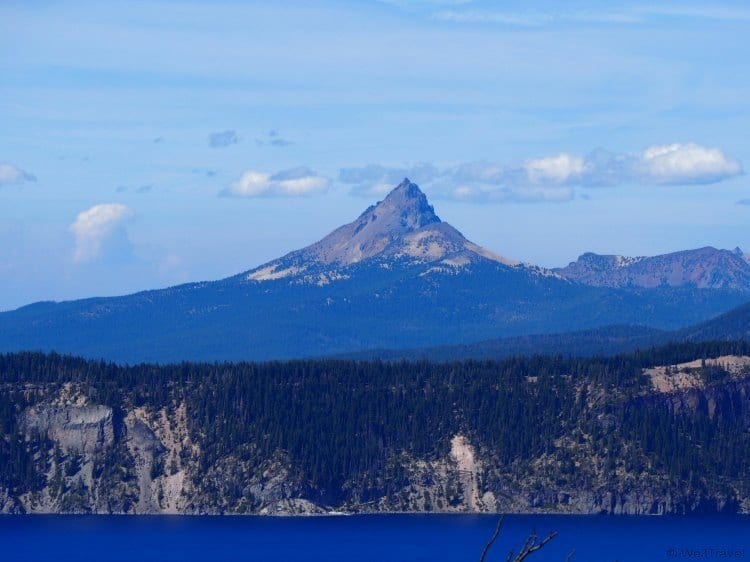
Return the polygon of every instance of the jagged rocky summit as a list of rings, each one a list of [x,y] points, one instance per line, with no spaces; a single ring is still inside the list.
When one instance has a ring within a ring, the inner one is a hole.
[[[387,265],[390,261],[415,265],[434,264],[457,268],[482,260],[488,260],[506,265],[513,265],[517,263],[497,255],[469,241],[456,229],[439,218],[419,187],[406,178],[382,201],[366,209],[355,221],[340,227],[318,242],[254,269],[245,275],[246,279],[259,282],[288,278],[300,278],[325,283],[340,276],[336,272],[348,266],[374,260]]]

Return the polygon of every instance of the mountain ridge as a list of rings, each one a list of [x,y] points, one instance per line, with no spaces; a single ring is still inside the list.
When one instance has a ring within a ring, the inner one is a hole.
[[[627,257],[618,255],[604,255],[587,252],[563,268],[553,269],[556,273],[568,279],[594,286],[652,288],[662,286],[679,286],[690,285],[702,289],[723,289],[746,290],[750,289],[750,262],[745,254],[738,248],[731,250],[718,249],[710,246],[700,248],[680,251],[654,256]]]
[[[500,360],[513,356],[558,355],[573,357],[607,356],[628,353],[661,345],[691,342],[724,341],[750,341],[750,301],[708,320],[676,330],[668,331],[635,325],[614,325],[586,330],[561,333],[537,334],[479,341],[462,344],[413,349],[374,349],[336,356],[341,359],[368,360],[392,360],[420,359],[433,361],[484,360]]]
[[[406,179],[386,198],[319,241],[260,266],[221,280],[192,283],[118,297],[102,297],[56,303],[38,303],[0,314],[0,351],[47,350],[131,363],[194,360],[272,360],[339,354],[377,348],[412,348],[469,343],[487,339],[592,329],[614,324],[643,324],[655,329],[672,330],[702,322],[749,300],[750,289],[724,288],[699,289],[695,286],[609,287],[586,285],[544,268],[507,260],[467,240],[459,231],[440,219],[419,188]]]

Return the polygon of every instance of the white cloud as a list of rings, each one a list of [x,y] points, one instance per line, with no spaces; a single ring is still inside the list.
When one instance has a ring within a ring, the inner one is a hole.
[[[305,167],[300,167],[282,171],[272,174],[255,170],[247,170],[226,190],[221,193],[222,195],[239,197],[258,197],[262,196],[281,197],[294,197],[305,196],[326,191],[329,185],[328,179]]]
[[[585,163],[583,158],[573,156],[569,154],[562,153],[558,155],[549,157],[529,160],[524,163],[523,167],[531,184],[562,184],[579,178],[584,171]]]
[[[0,186],[5,185],[9,185],[20,184],[26,182],[32,182],[36,181],[35,176],[9,163],[4,163],[0,162]]]
[[[586,188],[625,185],[688,185],[717,183],[742,174],[743,170],[741,163],[727,156],[719,148],[708,148],[692,143],[652,146],[637,154],[612,153],[599,148],[584,156],[562,153],[551,156],[528,159],[516,165],[506,165],[494,162],[470,162],[440,169],[428,164],[406,167],[389,167],[373,164],[359,168],[341,169],[338,181],[351,185],[352,194],[370,197],[383,195],[406,176],[430,191],[432,196],[472,202],[561,202],[573,199],[575,187]]]
[[[81,263],[93,261],[103,256],[106,245],[112,242],[120,243],[125,237],[124,226],[126,222],[134,216],[133,211],[126,206],[118,203],[96,205],[78,214],[74,223],[69,227],[75,238],[75,247],[73,256],[74,262]]]
[[[263,194],[270,188],[270,174],[265,173],[252,170],[246,170],[237,181],[233,183],[229,191],[230,194],[243,197],[255,197]]]
[[[650,147],[643,152],[640,163],[643,179],[650,179],[652,183],[663,184],[699,184],[714,183],[733,176],[739,175],[743,172],[741,164],[737,161],[727,157],[722,151],[716,148],[705,148],[693,143],[681,144],[674,144]]]
[[[281,193],[292,196],[305,195],[315,192],[324,190],[328,187],[328,182],[325,178],[318,176],[307,176],[304,177],[277,181],[275,185],[277,190]]]

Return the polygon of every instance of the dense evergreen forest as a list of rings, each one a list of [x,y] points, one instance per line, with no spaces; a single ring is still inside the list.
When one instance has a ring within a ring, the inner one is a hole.
[[[547,488],[585,491],[608,486],[622,491],[623,474],[659,485],[659,490],[691,490],[699,503],[682,510],[699,509],[706,498],[726,497],[726,509],[741,510],[750,483],[750,404],[746,376],[703,364],[697,372],[705,384],[693,399],[655,394],[643,368],[722,356],[750,356],[750,343],[724,341],[673,345],[625,355],[579,359],[556,357],[519,357],[498,361],[469,361],[452,363],[313,360],[282,362],[120,366],[53,354],[23,353],[0,355],[0,487],[10,499],[51,491],[50,471],[58,475],[56,497],[76,492],[81,503],[56,504],[55,509],[87,511],[88,488],[107,485],[112,495],[117,482],[136,479],[136,463],[127,452],[128,436],[136,430],[125,422],[132,411],[164,412],[165,419],[173,419],[180,404],[184,406],[189,441],[200,446],[180,449],[180,457],[170,457],[162,446],[154,447],[151,480],[185,471],[195,489],[227,511],[257,510],[260,499],[242,483],[271,458],[284,465],[289,494],[322,506],[380,505],[410,508],[403,489],[413,485],[414,459],[435,462],[450,455],[452,437],[463,435],[473,446],[484,467],[477,478],[484,490],[501,490],[504,480],[535,481],[543,497]],[[59,443],[67,427],[30,430],[28,412],[42,404],[57,404],[55,413],[62,411],[60,395],[75,388],[78,403],[103,405],[111,409],[113,442],[87,455]],[[458,483],[447,482],[445,505],[421,496],[420,509],[437,509],[462,500]],[[131,497],[109,508],[126,511],[138,501],[136,492],[125,486],[122,493]],[[75,478],[89,462],[91,476]],[[184,509],[211,510],[194,502]]]

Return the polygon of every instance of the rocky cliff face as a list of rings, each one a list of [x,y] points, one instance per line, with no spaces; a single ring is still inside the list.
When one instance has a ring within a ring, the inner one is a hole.
[[[89,403],[80,395],[71,403],[71,389],[67,388],[52,401],[37,404],[20,413],[18,426],[26,441],[34,443],[36,452],[36,468],[47,485],[17,497],[4,496],[4,511],[9,512],[53,513],[60,512],[128,512],[138,494],[126,478],[119,477],[127,473],[127,466],[112,466],[113,459],[120,465],[122,457],[122,444],[115,431],[113,411],[111,407]]]
[[[38,435],[46,436],[64,451],[87,454],[91,454],[111,447],[114,441],[114,434],[112,420],[112,409],[106,406],[98,405],[66,406],[51,404],[41,404],[25,411],[22,415],[20,423],[22,429],[28,438]]]
[[[156,410],[140,407],[123,412],[119,434],[114,431],[112,408],[96,404],[61,405],[59,398],[25,409],[19,416],[19,426],[26,440],[36,443],[37,468],[46,484],[38,491],[13,497],[7,489],[0,489],[0,513],[110,513],[153,514],[250,513],[279,515],[324,513],[329,510],[304,499],[306,488],[299,475],[294,473],[283,453],[270,459],[258,460],[251,447],[243,447],[210,467],[202,466],[198,459],[201,446],[189,437],[185,405]],[[236,497],[238,488],[242,498],[252,497],[253,502],[228,500]]]
[[[187,425],[190,413],[182,402],[157,409],[143,405],[115,413],[110,406],[90,403],[80,395],[70,403],[71,389],[63,391],[67,401],[58,394],[19,413],[19,427],[27,441],[35,443],[37,471],[44,484],[37,491],[14,497],[7,488],[0,490],[0,513],[115,513],[184,514],[251,513],[267,515],[403,512],[479,512],[657,514],[728,511],[750,513],[750,501],[745,490],[732,489],[710,494],[688,485],[677,488],[664,476],[657,473],[632,474],[608,463],[593,447],[589,435],[571,435],[560,440],[554,449],[528,463],[502,464],[495,453],[461,433],[452,436],[446,454],[419,459],[407,451],[395,452],[389,460],[392,477],[384,481],[381,476],[346,482],[334,503],[330,491],[315,488],[282,450],[265,459],[252,443],[243,444],[211,465],[201,463],[201,447],[211,446],[192,435]],[[702,413],[712,418],[739,414],[750,430],[750,379],[741,371],[723,385],[695,385],[642,396],[652,408],[667,408],[673,415]]]

